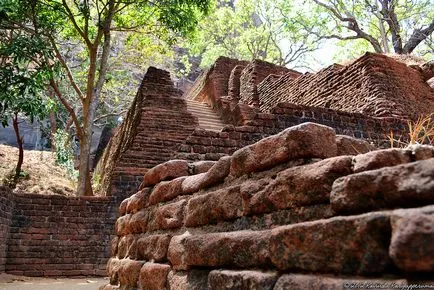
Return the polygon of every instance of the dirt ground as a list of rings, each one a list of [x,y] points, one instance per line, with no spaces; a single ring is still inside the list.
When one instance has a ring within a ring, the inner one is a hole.
[[[108,278],[79,278],[75,279],[67,278],[39,278],[25,277],[10,275],[2,273],[0,276],[0,290],[76,290],[97,290],[101,286],[109,283]]]
[[[53,153],[48,151],[38,151],[26,150],[24,153],[24,161],[22,169],[24,172],[28,173],[28,178],[20,181],[14,191],[17,192],[32,193],[49,195],[56,194],[69,196],[74,195],[75,185],[68,177],[65,169],[55,164],[55,157]],[[18,149],[16,148],[0,144],[0,184],[2,184],[5,177],[14,170],[18,157]]]

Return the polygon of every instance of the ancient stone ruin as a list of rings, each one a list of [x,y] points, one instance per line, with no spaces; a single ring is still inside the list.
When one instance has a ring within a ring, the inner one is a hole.
[[[392,132],[396,138],[406,141],[409,120],[434,111],[434,90],[426,83],[434,73],[425,66],[409,66],[383,55],[367,54],[347,65],[334,65],[317,73],[305,74],[260,61],[246,62],[220,57],[214,66],[200,76],[189,92],[184,94],[174,87],[169,73],[155,68],[149,68],[124,121],[110,140],[95,169],[94,176],[101,183],[101,196],[73,198],[12,193],[0,186],[0,271],[26,276],[76,276],[109,274],[110,282],[104,289],[339,289],[346,283],[380,282],[384,283],[433,285],[434,254],[434,147],[421,145],[403,149],[390,148],[388,135]]]
[[[146,171],[158,164],[173,159],[183,159],[191,161],[217,160],[270,135],[276,134],[289,127],[306,122],[314,122],[332,127],[339,134],[364,139],[378,147],[390,148],[389,136],[392,131],[395,138],[404,141],[407,137],[408,120],[415,120],[418,116],[434,112],[434,90],[425,82],[434,72],[428,73],[422,67],[409,66],[383,55],[368,53],[346,66],[335,65],[315,73],[304,74],[262,61],[245,62],[222,57],[217,60],[213,67],[201,74],[189,92],[184,95],[174,87],[168,72],[152,68],[148,70],[125,121],[111,140],[95,172],[101,182],[103,194],[125,198],[133,194],[142,181]]]
[[[240,149],[209,166],[182,160],[172,160],[154,167],[145,174],[139,191],[123,201],[120,207],[120,216],[116,223],[116,237],[112,242],[112,257],[108,263],[110,284],[100,289],[333,289],[343,289],[344,283],[394,283],[398,285],[422,284],[433,285],[434,257],[434,147],[421,145],[406,149],[392,149],[378,150],[354,156],[349,155],[339,139],[347,138],[348,144],[355,140],[345,137],[338,138],[332,128],[313,123],[304,123]]]

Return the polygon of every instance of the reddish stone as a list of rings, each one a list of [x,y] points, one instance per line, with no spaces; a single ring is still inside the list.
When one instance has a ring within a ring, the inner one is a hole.
[[[338,135],[336,136],[337,148],[337,155],[357,155],[367,153],[376,150],[376,147],[372,145],[368,142],[364,140],[355,138],[345,135]]]
[[[325,126],[313,123],[304,123],[284,130],[280,133],[261,140],[254,144],[238,150],[233,154],[230,173],[236,177],[253,172],[261,171],[287,161],[303,158],[326,158],[336,156],[337,150],[335,133],[333,129]]]
[[[152,213],[149,218],[149,222],[148,229],[151,231],[166,229],[178,228],[182,226],[184,221],[184,209],[187,203],[187,200],[180,200],[180,201],[173,203],[168,204],[158,207],[155,212]]]
[[[121,288],[121,289],[125,289],[134,288],[138,286],[138,284],[140,273],[142,266],[145,262],[141,261],[137,261],[128,259],[120,260],[121,266],[119,270],[119,281]]]
[[[390,238],[390,223],[388,214],[379,212],[359,216],[345,217],[340,217],[279,227],[271,230],[270,249],[270,254],[273,264],[280,270],[290,270],[329,273],[353,274],[362,275],[385,273],[392,263],[388,255],[388,249]]]
[[[328,203],[332,185],[335,179],[347,175],[351,173],[351,157],[347,156],[341,156],[328,159],[304,166],[299,166],[287,169],[277,174],[277,176],[274,180],[266,179],[254,182],[248,181],[242,185],[241,190],[244,201],[244,214],[247,215],[268,212],[280,209],[325,203]]]
[[[211,167],[206,173],[202,173],[192,176],[187,177],[182,184],[182,188],[183,194],[190,194],[219,183],[223,181],[229,173],[231,164],[231,157],[226,156],[219,159],[214,166]]]
[[[110,247],[110,256],[116,256],[117,254],[118,247],[119,237],[115,237],[111,240]]]
[[[192,173],[196,175],[197,174],[204,173],[208,171],[216,162],[217,161],[198,161],[188,165],[192,168]]]
[[[166,264],[146,263],[141,267],[140,273],[139,288],[143,290],[162,290],[167,289],[167,276],[170,270],[170,266]]]
[[[408,151],[401,149],[397,149],[393,148],[393,149],[378,150],[374,151],[354,157],[354,173],[365,171],[403,164],[411,161]]]
[[[126,213],[134,214],[142,209],[143,209],[149,205],[149,196],[151,192],[150,188],[144,188],[139,191],[128,198],[128,202],[126,208]]]
[[[297,274],[285,274],[280,277],[274,287],[274,290],[302,289],[319,290],[331,290],[354,289],[360,289],[364,290],[371,289],[383,289],[388,290],[405,288],[408,284],[405,279],[375,279],[363,277],[364,278],[344,278],[332,276],[311,275]],[[378,287],[374,286],[378,285]]]
[[[276,272],[268,272],[245,270],[240,271],[222,270],[214,270],[209,273],[208,280],[208,288],[215,290],[223,290],[227,289],[236,290],[252,289],[265,290],[272,290],[276,281],[278,277]]]
[[[434,272],[434,206],[430,206],[428,210],[424,208],[415,210],[412,209],[407,211],[404,210],[398,211],[398,214],[392,216],[392,237],[389,252],[392,259],[399,268],[406,272]],[[404,214],[399,214],[400,211]]]
[[[196,196],[189,200],[186,212],[186,220],[185,225],[188,227],[192,227],[214,223],[219,221],[232,219],[242,216],[242,200],[239,191],[239,186],[226,188],[205,194]]]
[[[122,216],[117,219],[115,226],[115,230],[117,235],[119,236],[123,236],[128,234],[129,232],[130,234],[129,225],[129,221],[131,217],[131,215],[127,214],[129,215]]]
[[[128,198],[127,198],[123,200],[120,205],[119,210],[119,215],[122,216],[126,214],[127,205],[129,200]]]
[[[186,234],[179,236],[174,236],[169,244],[168,258],[175,270],[186,270],[190,266],[197,266],[214,267],[218,266],[249,267],[257,267],[269,265],[269,231],[238,231],[240,232],[216,233],[193,235]]]
[[[134,257],[136,256],[137,248],[135,244],[135,240],[133,235],[126,235],[128,236],[124,236],[119,239],[117,256],[120,260],[121,259],[128,257]]]
[[[333,209],[338,212],[360,212],[382,208],[389,208],[401,206],[406,207],[425,205],[430,204],[434,202],[434,158],[401,165],[362,172],[337,179],[334,183],[330,199]]]
[[[413,159],[417,161],[422,160],[429,159],[434,157],[434,146],[417,144],[415,145],[411,145],[406,148],[407,151],[410,151],[413,158]]]
[[[160,235],[156,235],[141,237],[137,240],[137,258],[144,260],[153,260],[157,262],[163,261],[167,259],[167,253],[169,244],[171,239],[171,235],[167,234],[162,234]]]
[[[148,171],[144,176],[144,179],[142,183],[141,187],[144,187],[154,185],[162,181],[168,180],[183,176],[189,176],[188,169],[188,162],[184,160],[172,160],[167,162],[166,162],[156,166]]]
[[[208,271],[198,270],[192,270],[187,272],[185,271],[170,271],[168,275],[168,285],[170,290],[189,290],[204,289],[208,289],[207,282],[208,275]]]
[[[142,210],[134,214],[132,214],[130,219],[128,223],[128,232],[131,233],[137,234],[141,233],[145,233],[148,229],[148,221],[152,211],[152,209],[147,208],[149,209]]]
[[[119,272],[121,265],[121,260],[120,260],[117,258],[110,258],[107,264],[107,270],[110,280],[110,284],[115,285],[117,285],[119,282]]]
[[[170,181],[165,181],[161,182],[155,186],[149,198],[149,203],[153,205],[158,203],[171,200],[175,198],[179,195],[182,194],[182,183],[186,177],[180,177]]]

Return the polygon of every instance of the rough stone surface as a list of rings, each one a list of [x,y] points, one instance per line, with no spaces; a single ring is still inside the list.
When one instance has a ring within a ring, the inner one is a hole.
[[[232,176],[236,177],[253,172],[261,171],[287,161],[302,158],[326,158],[336,156],[337,149],[335,132],[330,128],[325,126],[312,123],[305,123],[300,125],[289,128],[276,135],[264,139],[252,145],[248,146],[236,151],[232,157],[231,171],[230,172]]]
[[[167,258],[167,253],[169,244],[171,239],[171,235],[167,234],[158,234],[156,235],[146,236],[138,238],[136,243],[137,245],[137,258],[143,260],[153,260],[157,262],[165,261]]]
[[[143,290],[163,290],[167,289],[167,277],[170,270],[170,266],[166,264],[149,263],[145,263],[142,267],[140,271],[139,288]]]
[[[229,173],[231,162],[231,157],[222,157],[219,161],[210,168],[207,172],[198,174],[196,175],[187,177],[182,183],[182,190],[183,194],[190,194],[200,190],[222,182]]]
[[[154,188],[149,198],[149,203],[152,204],[157,204],[157,203],[171,200],[175,198],[179,195],[182,194],[182,184],[186,177],[180,177],[170,181],[164,181],[157,184]]]
[[[125,259],[120,262],[121,264],[119,270],[119,282],[121,286],[127,288],[125,289],[131,288],[135,289],[138,285],[139,278],[141,269],[144,263],[145,262],[132,260]]]
[[[186,220],[185,225],[188,227],[193,227],[215,223],[222,220],[228,220],[243,216],[242,215],[242,200],[239,191],[239,186],[232,187],[223,189],[213,192],[197,196],[189,200],[186,212]]]
[[[126,213],[134,214],[135,213],[148,206],[149,204],[149,197],[151,193],[151,192],[150,188],[143,188],[143,189],[134,194],[130,197],[128,198],[128,202],[126,206]]]
[[[171,160],[169,161],[154,167],[145,174],[141,188],[149,186],[154,185],[162,181],[163,181],[189,175],[188,168],[188,162],[184,160]]]
[[[198,174],[206,172],[217,162],[215,161],[200,161],[190,164],[189,166],[191,169],[192,174]]]
[[[229,289],[236,290],[252,289],[259,290],[272,290],[277,279],[277,273],[275,272],[247,271],[249,270],[240,271],[220,270],[214,270],[209,273],[208,280],[208,289],[223,290]]]
[[[383,150],[373,151],[365,154],[359,155],[354,158],[354,173],[365,171],[377,169],[384,167],[394,166],[410,162],[411,160],[408,152],[402,149],[389,149]]]
[[[422,212],[409,213],[408,215],[392,217],[392,238],[389,251],[391,257],[397,266],[404,271],[409,272],[434,272],[434,212],[430,214],[426,214]]]
[[[151,231],[157,230],[178,228],[182,226],[184,221],[184,213],[187,202],[186,200],[181,200],[177,202],[172,203],[158,207],[154,213],[150,215],[148,229]]]
[[[290,270],[316,272],[352,274],[360,275],[378,274],[386,271],[393,265],[388,255],[388,248],[391,230],[389,217],[383,214],[372,213],[366,215],[346,218],[339,217],[330,219],[279,227],[272,230],[270,242],[270,254],[272,262],[279,270]]]
[[[331,276],[305,275],[301,274],[285,274],[280,277],[275,285],[274,290],[296,290],[300,289],[321,290],[331,290],[354,289],[361,289],[365,290],[370,289],[385,289],[389,290],[396,289],[400,289],[397,287],[405,287],[409,283],[404,279],[388,279],[356,278],[342,278]]]
[[[211,267],[231,265],[235,267],[252,267],[270,264],[268,248],[269,246],[269,231],[241,231],[232,233],[217,233],[197,235],[185,235],[172,237],[169,247],[168,258],[175,270],[185,270],[192,266],[202,266]]]
[[[338,135],[336,136],[337,148],[337,154],[340,155],[357,155],[367,153],[376,150],[375,146],[364,140],[355,138],[345,135]]]
[[[425,205],[430,204],[434,202],[434,158],[401,165],[369,171],[362,172],[340,178],[334,182],[330,200],[333,209],[339,212],[360,212],[382,208],[392,208],[397,206],[406,207]]]
[[[261,180],[257,182],[253,182],[249,181],[243,184],[241,188],[244,204],[244,213],[248,215],[257,213],[261,213],[294,207],[325,203],[329,203],[329,197],[334,180],[339,177],[347,175],[351,173],[351,157],[347,156],[342,156],[328,159],[311,164],[287,169],[278,173],[274,180]]]
[[[191,290],[204,289],[208,289],[207,284],[208,271],[204,270],[193,270],[189,271],[170,271],[168,277],[169,290]]]

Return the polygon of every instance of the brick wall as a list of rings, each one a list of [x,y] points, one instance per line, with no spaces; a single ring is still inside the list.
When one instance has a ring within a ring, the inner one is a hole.
[[[5,269],[7,250],[7,242],[9,237],[9,233],[10,227],[12,220],[13,209],[15,204],[14,197],[9,188],[0,186],[0,273],[4,271]]]
[[[316,73],[307,73],[295,79],[289,74],[273,81],[268,80],[258,85],[258,90],[261,111],[268,112],[279,102],[288,102],[301,105],[326,108],[353,113],[361,113],[375,117],[392,117],[404,119],[416,119],[417,115],[431,113],[434,109],[434,90],[429,87],[420,70],[409,67],[405,64],[384,55],[368,53],[347,66],[333,65]]]
[[[24,194],[16,194],[8,242],[1,245],[7,245],[7,256],[5,268],[6,273],[29,276],[106,276],[105,266],[110,254],[110,242],[114,234],[113,229],[117,214],[117,204],[113,198],[103,197],[92,197],[70,198],[59,196],[48,196]],[[4,200],[5,194],[1,193],[0,199]]]
[[[399,119],[391,118],[373,118],[365,115],[338,111],[316,107],[316,108],[288,103],[280,103],[273,108],[271,113],[256,113],[250,119],[245,121],[243,126],[227,126],[220,132],[212,132],[201,130],[196,130],[184,142],[172,156],[174,158],[185,159],[194,161],[205,160],[217,160],[221,157],[233,153],[238,149],[253,143],[263,138],[277,133],[292,126],[307,122],[314,122],[320,124],[326,125],[334,129],[337,134],[363,139],[371,143],[380,148],[387,148],[391,147],[389,136],[392,131],[395,139],[404,142],[409,139],[407,137],[408,127],[407,122]]]
[[[111,283],[101,290],[108,290],[117,287],[131,289],[343,289],[344,282],[389,283],[404,285],[413,283],[432,285],[434,232],[432,225],[434,211],[433,196],[434,184],[423,181],[434,177],[434,147],[426,146],[410,149],[379,150],[353,156],[343,153],[332,128],[311,123],[307,123],[286,130],[235,152],[232,156],[222,158],[205,172],[194,174],[184,162],[169,162],[151,169],[145,176],[142,189],[120,204],[120,217],[116,223],[116,237],[113,241],[113,255],[107,265]]]
[[[134,193],[141,181],[144,173],[150,168],[165,161],[169,160],[175,150],[194,130],[198,125],[197,118],[187,111],[186,99],[181,98],[181,91],[174,88],[169,72],[150,67],[146,74],[125,120],[109,143],[94,173],[101,181],[103,195],[112,195],[123,199]]]
[[[240,79],[240,101],[246,104],[250,104],[255,101],[252,99],[255,87],[270,75],[277,75],[281,76],[286,74],[295,78],[301,74],[282,66],[278,66],[264,61],[258,60],[252,60],[244,69],[241,74]]]

